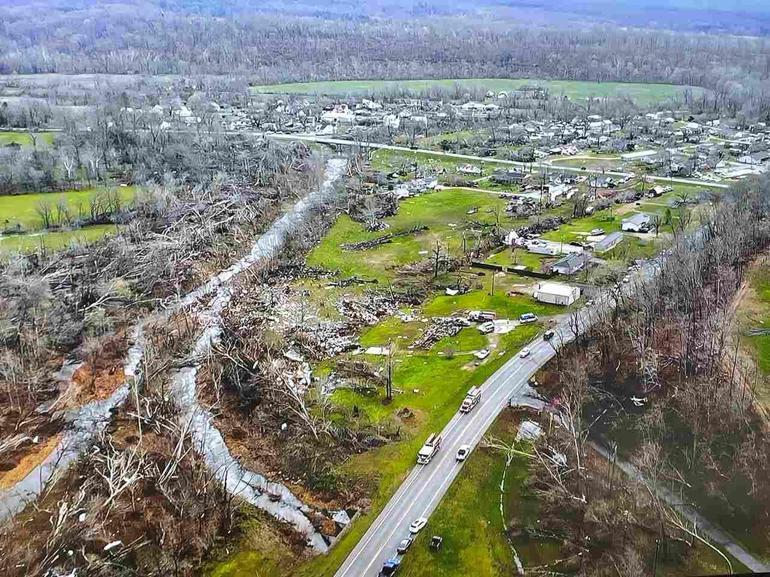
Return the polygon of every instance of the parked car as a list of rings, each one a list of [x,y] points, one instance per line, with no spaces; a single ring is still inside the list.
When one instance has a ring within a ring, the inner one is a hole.
[[[520,351],[519,355],[521,358],[525,358],[529,356],[531,352],[529,348],[527,346]]]
[[[402,555],[406,553],[411,546],[413,542],[413,538],[409,537],[402,540],[397,547],[397,552]]]
[[[400,560],[397,558],[393,558],[388,560],[384,563],[380,572],[380,575],[384,577],[389,577],[396,574],[400,567]]]
[[[525,313],[521,315],[520,314],[520,319],[519,319],[521,323],[532,323],[537,321],[538,320],[538,316],[533,313]]]
[[[494,322],[491,321],[480,324],[477,329],[483,334],[488,334],[493,332],[495,328]]]
[[[470,446],[464,443],[458,450],[456,456],[456,461],[460,462],[464,461],[467,457],[470,451]]]
[[[413,521],[409,528],[409,532],[414,535],[418,533],[426,526],[428,521],[427,518],[420,517]]]

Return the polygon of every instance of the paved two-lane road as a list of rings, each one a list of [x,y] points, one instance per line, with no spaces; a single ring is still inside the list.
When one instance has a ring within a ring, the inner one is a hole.
[[[395,556],[398,543],[407,536],[410,523],[418,517],[430,517],[463,465],[455,460],[457,451],[461,445],[467,444],[475,448],[487,430],[509,401],[519,405],[533,404],[528,383],[531,376],[555,355],[554,347],[540,337],[529,345],[530,355],[523,359],[517,355],[512,358],[487,380],[482,387],[482,399],[469,414],[456,413],[444,429],[441,449],[429,464],[415,466],[400,487],[337,572],[335,577],[372,577],[377,575],[386,560]],[[550,342],[557,346],[572,339],[565,318],[556,327],[556,335]],[[588,318],[587,310],[581,313],[582,323]]]

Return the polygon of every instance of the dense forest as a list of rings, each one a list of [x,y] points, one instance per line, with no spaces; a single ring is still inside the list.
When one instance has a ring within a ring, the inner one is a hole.
[[[542,27],[492,14],[482,14],[472,20],[462,15],[436,15],[401,19],[314,17],[239,12],[234,16],[210,16],[165,9],[163,3],[143,5],[139,11],[133,4],[86,5],[69,10],[20,3],[0,8],[0,73],[216,74],[244,76],[254,83],[339,79],[389,78],[533,77],[601,81],[661,82],[708,87],[729,107],[763,111],[770,94],[770,46],[766,39],[667,32],[660,30],[634,30],[595,25],[586,27],[558,25]]]

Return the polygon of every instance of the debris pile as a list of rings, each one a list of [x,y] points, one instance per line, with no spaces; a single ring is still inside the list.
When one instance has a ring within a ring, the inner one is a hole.
[[[421,233],[428,230],[428,226],[417,226],[404,231],[389,233],[373,239],[356,243],[350,243],[342,244],[341,246],[344,250],[357,251],[367,250],[385,244],[389,243],[395,238],[403,237]]]
[[[382,317],[396,314],[398,311],[398,302],[389,296],[376,294],[371,294],[361,298],[344,297],[338,301],[337,308],[341,315],[351,322],[372,325],[376,324]]]
[[[569,219],[559,216],[554,217],[549,217],[543,218],[529,225],[518,228],[516,231],[520,237],[528,234],[540,234],[559,229],[562,225],[567,223]]]
[[[294,337],[311,358],[320,359],[355,350],[360,347],[351,324],[344,322],[324,322],[315,326],[299,328]]]
[[[427,328],[422,337],[415,341],[410,348],[416,348],[429,349],[437,342],[446,337],[452,337],[458,334],[462,329],[471,325],[470,321],[466,317],[435,317],[431,319],[431,325]]]

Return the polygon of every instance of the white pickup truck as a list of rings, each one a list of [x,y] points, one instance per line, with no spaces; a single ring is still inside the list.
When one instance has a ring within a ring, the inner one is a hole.
[[[423,465],[428,464],[438,451],[442,440],[440,435],[433,433],[428,438],[422,448],[419,450],[417,458],[417,463]]]

